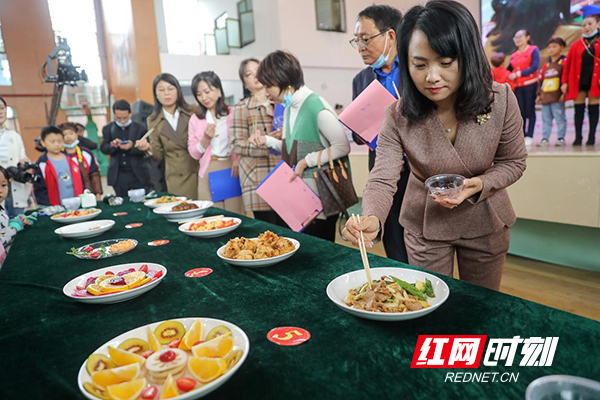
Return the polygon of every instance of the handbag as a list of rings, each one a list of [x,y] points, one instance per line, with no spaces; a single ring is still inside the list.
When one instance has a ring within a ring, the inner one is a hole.
[[[337,160],[337,166],[332,159],[329,146],[327,152],[329,160],[329,168],[322,169],[321,161],[322,149],[318,155],[318,163],[317,170],[313,173],[317,186],[323,207],[323,212],[327,218],[342,213],[348,219],[347,209],[358,203],[358,198],[353,185],[351,177],[348,170],[348,165],[340,159]]]

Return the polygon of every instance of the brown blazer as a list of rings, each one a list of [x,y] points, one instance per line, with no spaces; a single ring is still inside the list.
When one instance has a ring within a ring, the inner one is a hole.
[[[147,122],[148,129],[154,129],[149,138],[152,152],[151,158],[156,161],[161,161],[164,157],[165,161],[165,175],[168,192],[179,196],[185,196],[190,199],[196,199],[197,195],[198,179],[198,162],[192,158],[188,152],[187,146],[188,138],[188,124],[193,111],[188,111],[180,108],[177,130],[173,130],[166,120],[162,111],[158,115],[155,119],[148,117]]]
[[[376,164],[369,177],[363,196],[363,215],[376,215],[383,225],[390,209],[403,164],[402,153],[406,154],[411,170],[399,220],[404,228],[429,240],[449,241],[461,238],[475,238],[488,235],[500,230],[505,226],[512,227],[516,219],[506,188],[518,180],[526,168],[527,151],[524,143],[523,124],[516,98],[508,84],[493,83],[495,93],[489,120],[480,125],[475,120],[459,124],[454,146],[450,141],[436,113],[417,123],[410,123],[400,115],[400,101],[390,105],[386,111],[386,118],[379,134]],[[483,190],[454,209],[443,208],[429,197],[424,181],[431,176],[444,173],[460,174],[468,178],[479,177],[483,183]]]

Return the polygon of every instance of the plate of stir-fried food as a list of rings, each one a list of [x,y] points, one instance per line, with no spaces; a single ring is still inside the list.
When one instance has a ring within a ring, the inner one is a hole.
[[[396,321],[414,319],[431,313],[447,300],[449,296],[449,288],[443,280],[431,274],[422,271],[402,268],[371,268],[371,275],[373,279],[369,287],[364,269],[351,272],[338,277],[329,283],[327,290],[327,295],[339,308],[351,314],[362,318],[385,321]]]
[[[203,220],[189,222],[184,224],[179,227],[179,230],[187,235],[194,237],[207,238],[222,236],[238,228],[242,221],[238,218],[214,218],[212,219],[208,218]]]
[[[220,258],[232,265],[241,266],[252,268],[258,268],[273,265],[289,258],[299,249],[300,244],[296,239],[281,237],[270,231],[267,231],[254,238],[237,237],[228,241],[227,244],[218,249],[217,254]]]

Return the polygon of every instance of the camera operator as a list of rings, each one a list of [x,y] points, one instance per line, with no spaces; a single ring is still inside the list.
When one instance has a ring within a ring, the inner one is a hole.
[[[29,162],[21,136],[15,131],[6,129],[5,124],[7,117],[7,104],[5,100],[0,97],[0,166],[9,169],[9,173],[11,177],[8,196],[5,201],[4,207],[11,218],[24,213],[25,209],[28,205],[28,201],[31,190],[31,184],[27,182],[29,177],[33,178],[29,173],[36,172],[33,170],[25,170]]]

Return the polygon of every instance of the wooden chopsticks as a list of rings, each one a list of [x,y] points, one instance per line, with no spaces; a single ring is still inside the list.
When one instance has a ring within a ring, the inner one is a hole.
[[[360,231],[360,238],[358,241],[359,247],[364,268],[366,273],[369,289],[373,288],[372,287],[372,281],[370,272],[370,268],[365,242],[364,236],[362,231]],[[353,221],[360,224],[360,216],[352,214]]]

